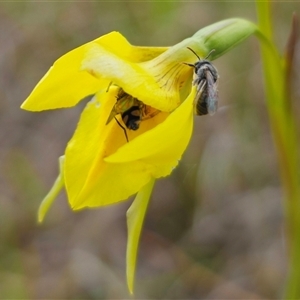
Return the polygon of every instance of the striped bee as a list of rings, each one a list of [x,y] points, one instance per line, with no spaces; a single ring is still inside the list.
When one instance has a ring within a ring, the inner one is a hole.
[[[218,103],[218,92],[217,94],[218,74],[217,69],[213,66],[211,62],[207,60],[207,59],[214,50],[210,51],[206,58],[202,59],[195,53],[195,51],[188,47],[188,49],[194,53],[199,60],[194,64],[184,63],[187,65],[194,68],[195,77],[194,77],[193,84],[197,86],[197,91],[194,102],[194,110],[197,115],[204,115],[208,114],[212,115],[216,112]]]
[[[106,123],[107,124],[114,118],[118,124],[124,131],[127,142],[128,142],[128,138],[126,128],[133,131],[138,130],[140,126],[140,122],[151,118],[158,114],[160,111],[149,106],[144,104],[143,102],[135,98],[128,94],[121,88],[120,88],[117,96],[117,100],[110,114]],[[121,124],[116,117],[117,114],[121,114],[122,120],[126,127]]]

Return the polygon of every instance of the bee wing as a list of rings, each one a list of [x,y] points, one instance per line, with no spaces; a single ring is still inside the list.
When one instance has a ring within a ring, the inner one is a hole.
[[[144,107],[146,108],[142,110],[142,119],[143,121],[146,120],[150,119],[157,115],[157,114],[161,112],[160,110],[157,110],[153,108],[149,109],[147,109],[151,107]]]
[[[210,71],[207,70],[206,73],[206,81],[207,85],[206,90],[207,88],[207,109],[209,114],[212,115],[216,112],[218,104],[218,99],[217,84],[217,80],[215,83],[213,76]]]
[[[195,102],[198,102],[199,101],[204,90],[206,86],[206,80],[204,79],[202,79],[197,86],[197,90],[195,98]]]
[[[106,122],[106,125],[110,123],[113,118],[117,115],[117,113],[115,109],[116,108],[113,108]]]
[[[131,96],[124,93],[124,96],[122,93],[122,96],[118,98],[107,120],[106,125],[110,123],[110,122],[117,114],[121,114],[125,112],[131,108],[132,106],[136,105],[137,100]]]
[[[194,85],[196,82],[197,86],[197,89],[194,101],[194,111],[196,115],[205,115],[208,113],[207,106],[207,81],[205,75],[203,78],[199,80],[200,79],[194,81]]]

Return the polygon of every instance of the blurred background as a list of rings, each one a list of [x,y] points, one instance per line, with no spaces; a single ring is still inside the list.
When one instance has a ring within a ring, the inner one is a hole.
[[[109,2],[70,1],[66,2],[23,2],[0,2],[0,299],[128,299],[125,274],[126,223],[125,214],[132,200],[109,207],[73,213],[69,208],[64,192],[60,195],[41,226],[36,223],[38,205],[56,178],[58,171],[57,158],[63,154],[66,143],[71,137],[85,103],[71,109],[34,113],[20,110],[20,105],[56,59],[68,51],[113,30],[119,31],[134,45],[171,46],[203,27],[229,17],[242,17],[256,22],[255,5],[251,2],[159,2],[155,1]],[[253,37],[214,62],[220,74],[219,89],[219,111],[213,116],[196,117],[193,137],[178,168],[167,178],[157,181],[147,215],[141,240],[135,286],[135,298],[140,299],[275,299],[281,297],[286,275],[287,266],[281,185],[278,170],[276,153],[272,141],[265,104],[258,41]],[[292,13],[299,11],[300,3],[285,2],[272,5],[277,46],[283,52],[288,37]],[[299,99],[299,86],[295,86],[293,97]],[[299,58],[295,69],[299,68]],[[295,82],[300,78],[294,75]]]

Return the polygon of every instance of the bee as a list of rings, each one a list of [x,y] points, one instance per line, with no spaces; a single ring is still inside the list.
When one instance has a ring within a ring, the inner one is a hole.
[[[197,115],[204,115],[208,114],[212,115],[216,112],[218,103],[218,95],[217,90],[218,78],[218,74],[217,70],[207,58],[210,56],[214,49],[210,51],[208,55],[203,59],[198,56],[195,51],[188,47],[187,48],[195,54],[198,59],[198,61],[194,64],[185,63],[185,64],[194,68],[195,76],[192,84],[197,86],[197,91],[194,102],[194,110]]]
[[[142,102],[135,98],[127,94],[124,90],[120,88],[117,95],[116,100],[116,102],[110,114],[106,123],[107,125],[117,114],[121,114],[121,115],[129,110],[133,107],[140,107]],[[130,113],[126,113],[124,117],[130,115]],[[125,124],[126,126],[126,122],[124,122]],[[136,113],[137,112],[133,113],[136,114]]]
[[[126,129],[133,130],[138,130],[140,126],[141,121],[149,119],[153,117],[160,112],[160,111],[149,106],[144,104],[143,102],[129,95],[121,88],[120,89],[117,96],[117,100],[110,114],[106,123],[107,124],[114,118],[119,126],[123,129],[127,142],[129,141]],[[116,117],[117,114],[121,114],[122,120],[126,127],[126,128],[121,124]]]

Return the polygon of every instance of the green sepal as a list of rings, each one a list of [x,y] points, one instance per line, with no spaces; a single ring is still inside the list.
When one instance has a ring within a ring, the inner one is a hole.
[[[139,240],[145,216],[151,195],[152,191],[155,181],[154,177],[139,191],[132,204],[127,212],[127,224],[128,234],[126,256],[126,262],[127,270],[126,268],[127,282],[128,288],[130,293],[133,294],[134,286],[134,281],[136,265]]]
[[[59,170],[60,170],[59,174],[52,187],[41,203],[38,210],[38,223],[42,223],[46,214],[52,205],[54,201],[57,197],[61,190],[64,186],[63,166],[64,162],[64,156],[60,156],[62,157],[59,157]]]

